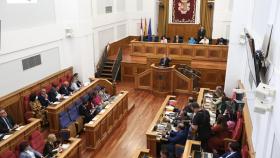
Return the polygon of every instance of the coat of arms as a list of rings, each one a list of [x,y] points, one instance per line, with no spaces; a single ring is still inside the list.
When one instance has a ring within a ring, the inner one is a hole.
[[[181,13],[182,14],[186,14],[190,9],[190,4],[189,0],[180,0],[180,2],[178,4],[178,9]]]

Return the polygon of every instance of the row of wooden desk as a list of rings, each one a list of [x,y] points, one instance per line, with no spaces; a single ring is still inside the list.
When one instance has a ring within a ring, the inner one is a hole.
[[[102,146],[102,145],[112,132],[121,122],[124,117],[128,111],[128,92],[126,91],[121,91],[116,97],[109,105],[107,105],[103,112],[101,112],[96,116],[93,119],[93,120],[86,124],[85,123],[86,143],[87,148],[95,150],[100,147]]]
[[[3,140],[0,141],[0,155],[7,150],[14,151],[15,151],[17,147],[21,142],[30,140],[29,139],[29,138],[34,131],[39,130],[40,132],[40,119],[31,118],[30,120],[29,118],[29,123],[23,126],[20,130],[16,131],[10,135],[7,139]],[[81,156],[81,139],[75,138],[71,138],[70,137],[68,145],[69,144],[68,148],[63,151],[62,152],[57,154],[57,158],[80,158]]]
[[[67,111],[67,109],[73,105],[80,97],[86,94],[97,86],[104,86],[107,92],[111,95],[113,95],[114,92],[112,82],[111,84],[108,80],[102,79],[95,79],[94,81],[90,83],[86,86],[82,87],[79,91],[75,92],[73,95],[56,105],[49,105],[47,108],[47,115],[49,123],[50,132],[58,133],[56,132],[58,132],[60,128],[59,121],[59,114],[62,112]]]

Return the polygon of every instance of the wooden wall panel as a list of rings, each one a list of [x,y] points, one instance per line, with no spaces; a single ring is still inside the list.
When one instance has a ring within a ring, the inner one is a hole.
[[[197,38],[197,33],[199,29],[200,25],[198,24],[185,24],[187,25],[181,24],[168,24],[167,29],[167,36],[170,37],[170,38],[172,42],[175,35],[179,35],[184,37],[184,41],[187,41],[189,37],[193,37]]]

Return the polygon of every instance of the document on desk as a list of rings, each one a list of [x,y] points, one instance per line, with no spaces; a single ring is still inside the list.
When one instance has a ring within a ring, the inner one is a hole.
[[[205,93],[205,95],[203,96],[211,98],[213,97],[213,95],[209,93]]]
[[[12,134],[8,135],[6,135],[3,137],[3,141],[4,140],[8,139],[11,135]]]
[[[18,131],[25,127],[26,126],[21,126],[17,128],[14,130]]]
[[[70,144],[62,144],[62,146],[61,146],[63,150],[65,150],[69,148]]]
[[[51,104],[56,105],[57,105],[61,102],[56,101],[58,102],[54,102]]]
[[[105,111],[105,109],[101,110],[99,114],[103,114]]]
[[[71,96],[64,96],[64,99],[67,99]]]
[[[99,119],[99,118],[100,117],[96,116],[91,120],[94,121],[95,121]]]
[[[104,108],[107,109],[111,107],[111,105],[108,105]]]

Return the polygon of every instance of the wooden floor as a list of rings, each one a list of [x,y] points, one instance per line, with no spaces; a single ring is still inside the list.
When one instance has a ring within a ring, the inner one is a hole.
[[[165,96],[159,97],[161,96],[155,96],[148,91],[134,90],[134,83],[118,83],[117,87],[117,91],[124,90],[129,90],[129,105],[134,107],[129,113],[127,117],[123,120],[119,127],[114,131],[110,137],[97,153],[93,153],[92,151],[85,150],[83,153],[83,158],[131,158],[134,152],[138,149],[142,148],[146,148],[146,139],[145,134],[147,129],[154,118],[158,110],[165,98]],[[177,96],[178,105],[183,106],[186,102],[188,96]],[[82,134],[83,142],[85,142],[85,136]],[[85,143],[82,144],[85,146]]]

